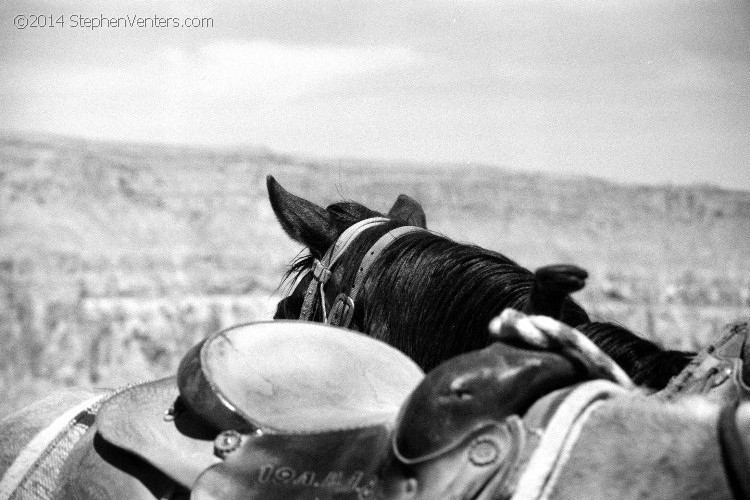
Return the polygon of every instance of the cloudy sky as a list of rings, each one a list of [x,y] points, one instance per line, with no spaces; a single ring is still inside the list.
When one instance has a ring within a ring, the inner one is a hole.
[[[409,2],[384,0],[263,0],[211,2],[184,1],[20,2],[4,0],[0,7],[0,129],[40,131],[103,139],[226,146],[264,146],[280,152],[319,156],[494,164],[518,169],[590,174],[627,182],[680,184],[700,181],[750,190],[750,4],[745,0],[482,0]],[[74,18],[112,18],[212,18],[213,28],[74,27]],[[17,15],[63,16],[64,27],[16,29],[13,23]]]

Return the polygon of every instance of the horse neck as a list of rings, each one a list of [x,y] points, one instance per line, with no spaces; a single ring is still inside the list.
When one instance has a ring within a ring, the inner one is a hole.
[[[702,398],[691,398],[679,403],[666,404],[639,396],[619,399],[604,403],[593,413],[583,428],[557,481],[553,498],[567,499],[580,498],[649,498],[672,499],[697,498],[713,500],[733,498],[725,474],[717,433],[718,408]],[[750,419],[748,419],[741,431],[750,431]]]
[[[507,307],[524,308],[532,285],[532,274],[501,255],[473,246],[459,244],[435,235],[417,234],[405,237],[392,245],[373,267],[364,294],[364,314],[360,321],[362,331],[393,345],[414,359],[423,369],[428,370],[444,360],[461,353],[484,347],[487,340],[487,326],[490,320]]]

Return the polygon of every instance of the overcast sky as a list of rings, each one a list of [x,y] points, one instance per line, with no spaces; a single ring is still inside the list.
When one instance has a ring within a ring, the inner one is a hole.
[[[323,157],[352,157],[493,164],[520,169],[590,174],[622,181],[645,183],[707,182],[750,190],[750,8],[747,0],[603,0],[388,1],[380,0],[302,1],[152,2],[71,2],[4,2],[0,6],[0,129],[43,131],[102,139],[211,145],[265,146],[277,151]],[[72,16],[111,17],[211,17],[213,28],[74,28]],[[16,29],[12,23],[18,14],[63,16],[65,27]]]

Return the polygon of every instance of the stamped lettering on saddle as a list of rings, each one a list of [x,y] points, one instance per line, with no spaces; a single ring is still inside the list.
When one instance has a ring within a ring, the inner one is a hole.
[[[416,364],[399,351],[368,336],[324,325],[294,321],[279,321],[243,325],[216,333],[188,353],[182,362],[177,377],[138,386],[109,400],[96,419],[103,439],[135,454],[190,491],[192,498],[363,498],[374,487],[376,470],[383,461],[392,424],[402,403],[424,376]]]

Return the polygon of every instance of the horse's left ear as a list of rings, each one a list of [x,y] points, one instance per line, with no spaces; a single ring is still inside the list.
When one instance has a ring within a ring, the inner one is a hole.
[[[328,247],[334,243],[338,235],[332,214],[325,209],[309,201],[294,195],[285,190],[270,174],[267,178],[267,187],[270,201],[274,212],[284,231],[294,240],[308,247],[316,257],[322,256]]]
[[[387,215],[391,218],[402,221],[410,225],[420,227],[426,229],[426,216],[420,204],[409,196],[402,194],[401,193]]]

